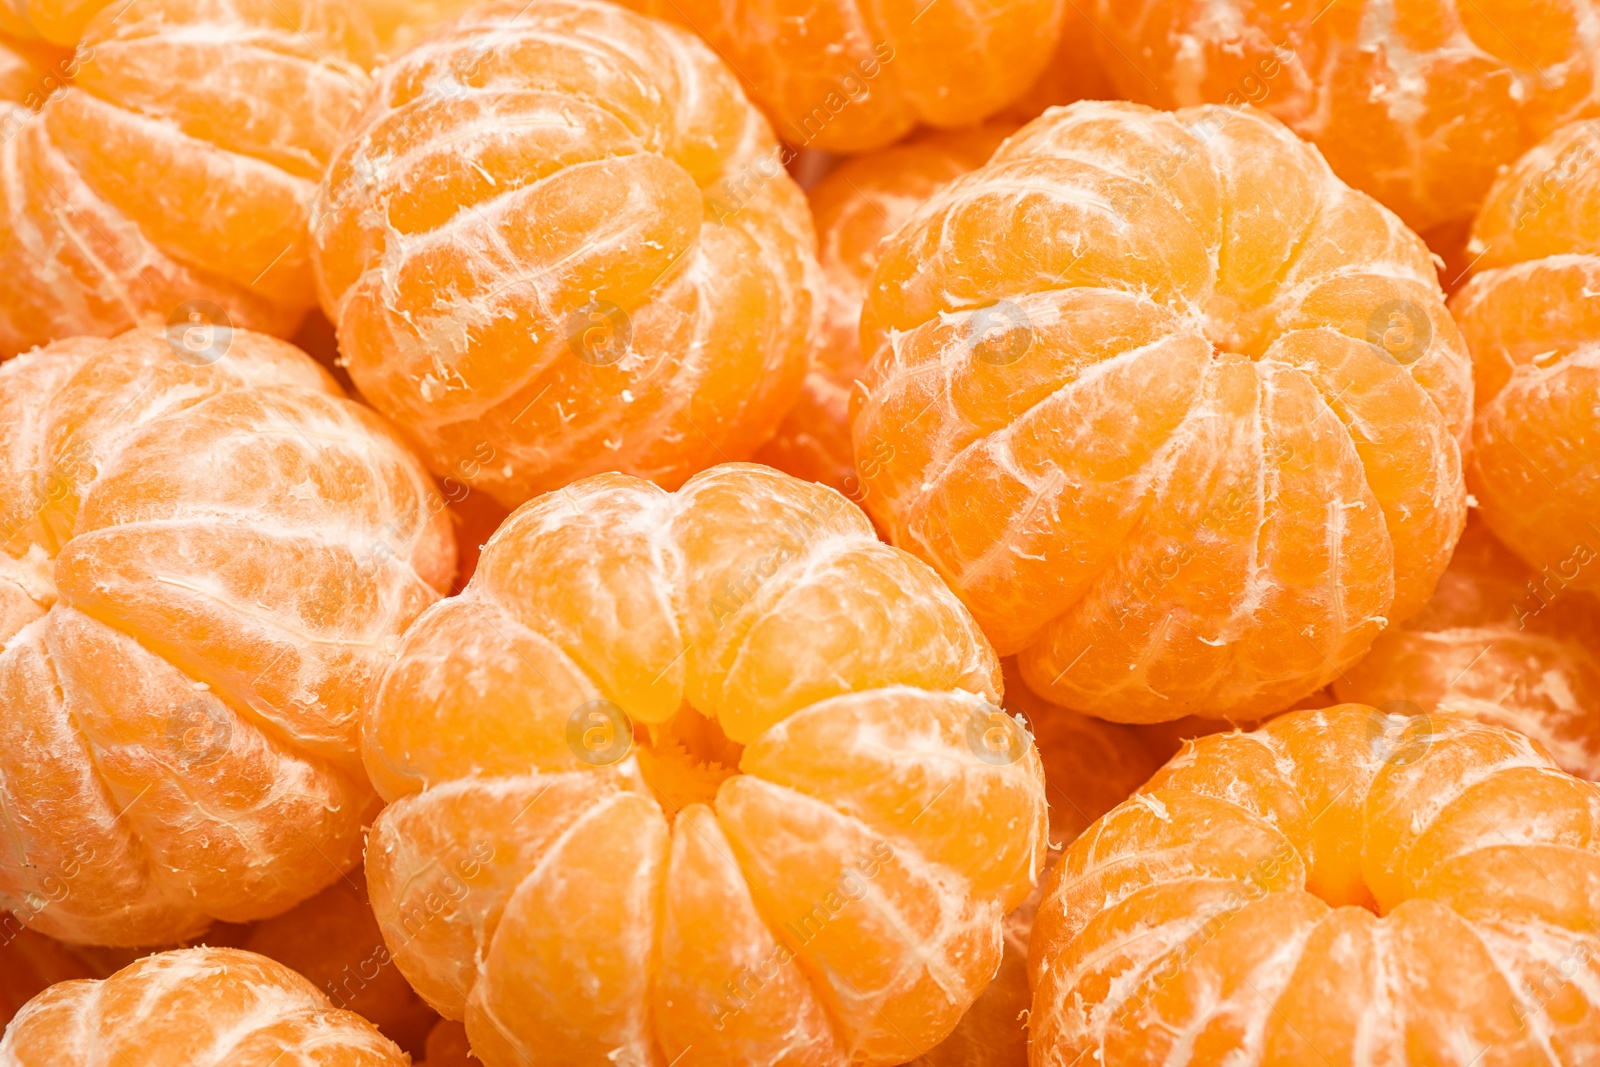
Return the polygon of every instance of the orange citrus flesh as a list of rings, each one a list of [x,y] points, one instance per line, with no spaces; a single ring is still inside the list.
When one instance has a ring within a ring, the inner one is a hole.
[[[1378,199],[1424,236],[1449,238],[1472,216],[1500,169],[1565,120],[1600,110],[1595,57],[1600,54],[1600,7],[1587,0],[1532,4],[1517,0],[1282,0],[1222,0],[1205,4],[1182,0],[1097,0],[1092,13],[1102,33],[1101,55],[1116,87],[1130,99],[1170,109],[1206,103],[1258,105],[1317,146],[1341,179]]]
[[[818,233],[818,254],[824,281],[824,333],[798,402],[779,425],[775,435],[752,458],[800,478],[822,482],[860,502],[849,428],[849,397],[854,381],[864,372],[858,335],[861,306],[881,241],[896,231],[923,201],[944,183],[982,164],[1016,125],[999,122],[966,129],[927,133],[891,147],[844,160],[807,193]],[[874,457],[864,456],[861,462],[871,465]]]
[[[1019,123],[1035,118],[1048,108],[1081,100],[1112,100],[1121,98],[1099,58],[1100,33],[1089,17],[1090,5],[1081,5],[1074,0],[1064,5],[1061,36],[1056,51],[1033,86],[1000,114],[999,118],[1009,118]]]
[[[22,926],[16,917],[0,913],[0,1030],[32,998],[54,983],[71,980],[97,977],[94,969],[68,946]]]
[[[1600,788],[1560,771],[1542,746],[1504,728],[1444,714],[1407,718],[1349,704],[1287,713],[1255,732],[1214,735],[1192,743],[1138,792],[1079,838],[1049,876],[1029,949],[1035,994],[1030,1020],[1032,1067],[1224,1062],[1245,1067],[1303,1067],[1308,1063],[1545,1064],[1576,1067],[1600,1057],[1600,894]]]
[[[1167,114],[1130,104],[1084,102],[1048,112],[1011,137],[985,166],[944,186],[883,247],[863,311],[862,342],[870,360],[854,398],[853,435],[864,502],[894,543],[930,562],[968,605],[1001,655],[1016,654],[1026,684],[1053,703],[1115,721],[1154,722],[1186,716],[1258,719],[1319,688],[1364,653],[1376,634],[1424,605],[1466,518],[1459,444],[1469,427],[1471,384],[1464,347],[1443,303],[1427,248],[1390,213],[1337,180],[1312,148],[1254,109],[1201,108]]]
[[[11,37],[0,28],[0,101],[18,104],[30,111],[37,111],[54,94],[62,89],[76,73],[82,61],[70,52],[41,42]],[[0,136],[9,137],[27,121],[24,116],[6,111],[0,122]]]
[[[852,153],[883,147],[902,138],[918,125],[945,128],[968,126],[995,114],[1027,92],[1049,63],[1059,38],[1065,0],[970,0],[959,4],[914,2],[884,4],[847,0],[761,0],[741,5],[735,16],[718,0],[623,0],[629,7],[694,28],[738,74],[751,98],[768,113],[780,139],[793,147]]]
[[[783,171],[771,132],[721,62],[688,32],[610,5],[584,0],[507,0],[475,9],[384,67],[332,166],[313,225],[318,283],[352,377],[369,401],[404,428],[437,474],[482,488],[508,508],[588,474],[617,469],[671,486],[721,459],[749,457],[796,398],[810,353],[818,278],[812,228],[803,196]]]
[[[440,1020],[434,1027],[427,1037],[425,1057],[417,1067],[474,1067],[479,1061],[471,1056],[470,1048],[464,1025],[454,1020]]]
[[[1532,567],[1540,587],[1600,591],[1600,475],[1595,468],[1600,446],[1600,318],[1593,295],[1600,284],[1600,126],[1588,120],[1563,127],[1515,163],[1493,187],[1474,226],[1475,275],[1450,304],[1473,355],[1478,407],[1466,476],[1480,515],[1494,535]]]
[[[449,587],[454,560],[449,515],[421,466],[374,413],[351,402],[303,352],[265,335],[233,331],[222,348],[190,350],[177,335],[139,329],[118,337],[66,340],[0,365],[0,837],[0,904],[40,931],[68,941],[131,946],[177,942],[198,935],[214,918],[247,922],[283,911],[329,884],[359,859],[362,823],[374,800],[357,752],[359,722],[402,630]]]
[[[149,955],[106,979],[64,981],[42,992],[21,1010],[0,1041],[0,1062],[10,1067],[59,1067],[63,1064],[114,1064],[135,1067],[406,1067],[410,1059],[360,1015],[334,1007],[307,979],[279,963],[254,953],[226,948],[190,948]]]
[[[1600,780],[1600,604],[1588,595],[1545,580],[1495,540],[1479,522],[1472,521],[1432,599],[1424,610],[1376,641],[1369,656],[1347,671],[1331,686],[1338,699],[1380,706],[1409,705],[1411,713],[1442,710],[1515,729],[1542,744],[1568,773]]]
[[[900,1064],[939,1043],[1001,964],[1001,920],[1029,893],[1046,846],[1046,806],[1039,756],[1019,724],[999,710],[1001,671],[980,630],[928,567],[877,540],[866,517],[836,492],[756,465],[728,464],[693,477],[675,494],[621,474],[586,479],[520,507],[488,543],[466,592],[432,608],[409,629],[362,734],[367,767],[389,804],[375,822],[366,858],[373,905],[400,970],[443,1016],[464,1020],[475,1054],[490,1065],[542,1062]]]
[[[0,32],[24,40],[40,40],[61,47],[70,48],[79,43],[91,19],[103,9],[111,5],[112,0],[3,0],[0,4]]]
[[[82,335],[110,336],[146,320],[209,322],[288,335],[316,298],[308,257],[307,228],[311,199],[343,126],[358,108],[371,48],[370,31],[335,0],[131,0],[92,21],[73,61],[72,83],[52,96],[35,119],[0,114],[0,125],[15,132],[0,142],[0,358],[60,338]]]
[[[280,915],[233,931],[214,926],[204,940],[211,945],[223,944],[269,957],[305,977],[323,993],[335,1007],[361,1015],[408,1053],[421,1053],[438,1018],[402,977],[387,949],[368,900],[363,873],[359,869],[349,873],[311,899]]]

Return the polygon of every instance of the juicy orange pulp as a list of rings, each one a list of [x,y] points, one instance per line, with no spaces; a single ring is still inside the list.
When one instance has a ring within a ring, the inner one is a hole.
[[[982,164],[1016,125],[997,121],[980,127],[924,134],[894,146],[845,160],[831,170],[808,194],[818,234],[818,254],[824,281],[824,333],[798,402],[780,424],[774,437],[752,458],[800,478],[819,481],[860,502],[848,417],[851,388],[864,369],[858,337],[861,306],[881,241],[895,231],[932,192],[948,181]],[[873,456],[864,456],[862,464],[873,464]]]
[[[1594,885],[1600,872],[1600,788],[1561,772],[1541,747],[1504,728],[1446,715],[1398,717],[1359,704],[1285,714],[1258,731],[1203,737],[1076,841],[1050,875],[1030,946],[1035,995],[1030,1021],[1033,1067],[1092,1062],[1110,1067],[1179,1062],[1299,1067],[1309,1063],[1589,1064],[1600,1054],[1600,941]]]
[[[1386,210],[1338,182],[1314,150],[1253,109],[1200,108],[1167,115],[1129,104],[1082,103],[1051,111],[1013,135],[985,166],[942,187],[883,248],[862,315],[862,345],[870,357],[851,424],[865,504],[896,544],[930,562],[968,605],[1001,655],[1015,653],[1025,682],[1048,701],[1112,720],[1149,723],[1191,715],[1259,719],[1316,690],[1365,653],[1374,636],[1424,605],[1466,518],[1460,452],[1471,414],[1470,368],[1423,243]]]
[[[350,374],[368,400],[403,428],[438,474],[483,489],[508,508],[588,474],[616,469],[673,485],[721,459],[748,457],[795,400],[811,349],[817,268],[810,219],[801,194],[784,172],[771,132],[711,50],[678,28],[591,0],[505,0],[475,9],[381,69],[363,116],[348,131],[319,199],[313,234],[322,305],[336,328]]]
[[[371,53],[370,30],[335,0],[134,0],[107,10],[89,25],[72,63],[72,83],[49,98],[36,118],[22,123],[0,143],[0,358],[64,337],[114,334],[150,319],[252,328],[287,336],[315,298],[305,234],[311,198],[343,125],[355,114]]]
[[[405,1067],[410,1059],[359,1015],[335,1008],[309,981],[281,964],[260,955],[229,948],[191,948],[149,955],[102,981],[78,980],[56,983],[23,1007],[0,1041],[0,1062],[17,1067],[59,1067],[62,1063],[150,1065],[227,1064],[231,1067],[279,1067],[320,1064],[342,1067]]]
[[[734,15],[717,0],[623,0],[629,7],[694,28],[739,75],[752,99],[767,112],[780,138],[792,147],[856,153],[890,145],[920,125],[942,128],[968,126],[995,114],[1025,94],[1050,61],[1061,31],[1064,0],[970,0],[964,3],[867,4],[854,0],[762,0],[742,5]]]
[[[100,11],[111,4],[111,0],[5,0],[0,6],[0,32],[24,40],[40,39],[60,47],[70,48],[79,43],[91,19]]]
[[[1002,962],[1001,919],[1026,897],[1045,848],[1045,800],[1038,755],[1019,725],[999,711],[1000,669],[977,627],[928,568],[877,540],[867,519],[836,492],[758,466],[730,464],[694,476],[675,495],[621,474],[589,478],[519,508],[488,543],[466,592],[433,608],[410,629],[365,728],[366,765],[389,804],[377,820],[366,857],[373,904],[394,957],[415,988],[446,1017],[464,1019],[475,1054],[494,1067],[536,1057],[572,1062],[900,1064],[942,1041]]]
[[[401,631],[449,586],[454,562],[449,516],[425,472],[375,414],[345,398],[311,359],[282,341],[243,331],[212,337],[212,348],[187,349],[180,335],[140,329],[113,339],[83,338],[58,343],[0,365],[0,825],[9,847],[0,855],[0,905],[40,931],[69,941],[128,946],[173,943],[198,935],[215,918],[244,922],[282,912],[335,880],[359,859],[363,823],[375,801],[357,753],[358,724]]]
[[[1208,103],[1260,105],[1318,147],[1339,177],[1393,209],[1407,224],[1452,252],[1498,171],[1566,119],[1600,110],[1596,68],[1600,8],[1588,0],[1531,5],[1519,0],[1288,0],[1278,3],[1238,0],[1201,4],[1180,0],[1099,0],[1094,7],[1102,59],[1122,96],[1167,109]]]

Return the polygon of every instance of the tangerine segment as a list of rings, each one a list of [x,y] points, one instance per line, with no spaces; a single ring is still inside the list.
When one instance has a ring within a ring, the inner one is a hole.
[[[127,1064],[131,1067],[182,1064],[198,1067],[285,1067],[291,1065],[337,1064],[341,1067],[405,1067],[410,1059],[358,1014],[336,1008],[303,976],[266,957],[236,949],[200,947],[149,955],[103,980],[72,980],[51,986],[25,1006],[0,1040],[0,1063],[10,1067],[44,1067],[65,1062]]]
[[[718,0],[624,0],[629,7],[692,27],[723,57],[743,81],[749,95],[771,117],[780,138],[793,147],[852,153],[888,146],[921,125],[947,129],[974,124],[998,112],[1023,95],[1046,68],[1059,38],[1065,4],[1060,0],[980,0],[951,6],[907,0],[884,4],[844,0],[769,0],[747,6],[731,18]]]
[[[1542,747],[1509,729],[1445,714],[1405,717],[1350,704],[1284,714],[1256,732],[1201,737],[1073,844],[1048,879],[1031,946],[1034,993],[1030,1062],[1037,1067],[1092,1061],[1110,1066],[1168,1062],[1295,1066],[1310,1062],[1580,1064],[1594,1060],[1599,1018],[1595,880],[1600,877],[1600,788],[1560,771]]]
[[[106,11],[85,30],[75,77],[0,149],[0,357],[68,336],[115,334],[151,317],[202,320],[288,335],[315,298],[305,237],[311,198],[342,127],[356,112],[372,47],[365,23],[331,0],[138,0]]]
[[[81,60],[67,51],[37,41],[8,36],[0,25],[0,100],[18,104],[31,111],[37,111],[50,96],[60,89],[75,75]],[[10,138],[27,120],[26,116],[8,111],[0,123],[0,135]]]
[[[817,231],[824,288],[823,337],[797,403],[781,422],[775,435],[753,458],[792,475],[828,485],[859,501],[849,429],[849,398],[853,382],[864,372],[858,334],[861,306],[881,242],[909,218],[914,209],[944,183],[982,164],[1016,125],[998,121],[969,129],[926,133],[902,143],[842,161],[808,193]],[[866,456],[864,465],[883,459]]]
[[[401,425],[437,471],[485,490],[508,507],[588,474],[617,469],[673,486],[723,457],[748,457],[794,401],[809,358],[817,277],[812,228],[802,195],[782,171],[771,132],[714,54],[684,31],[603,3],[578,0],[506,1],[475,9],[385,67],[332,166],[312,230],[321,295],[355,382],[374,405]],[[741,190],[714,200],[713,186]]]
[[[862,315],[862,344],[872,356],[854,402],[853,437],[866,504],[894,542],[930,562],[965,601],[1001,654],[1017,653],[1024,680],[1049,701],[1109,719],[1151,723],[1191,714],[1254,719],[1287,707],[1360,657],[1378,631],[1424,605],[1466,518],[1459,444],[1469,426],[1471,385],[1464,346],[1444,307],[1426,247],[1389,212],[1338,182],[1317,154],[1278,123],[1250,109],[1199,108],[1166,115],[1132,104],[1082,103],[1050,111],[1011,137],[985,166],[943,187],[883,248]]]
[[[1600,668],[1593,651],[1600,646],[1600,605],[1553,572],[1537,574],[1472,520],[1429,606],[1398,628],[1379,637],[1369,655],[1334,681],[1332,689],[1339,699],[1389,707],[1395,701],[1425,712],[1444,710],[1515,729],[1541,743],[1567,772],[1592,780],[1600,779]]]
[[[57,982],[97,977],[92,967],[73,953],[70,947],[22,926],[13,915],[0,915],[0,1028],[4,1027],[30,999]]]
[[[1600,397],[1600,319],[1592,295],[1600,275],[1600,233],[1594,221],[1600,206],[1600,166],[1596,162],[1595,124],[1580,121],[1557,131],[1512,166],[1493,187],[1474,226],[1472,247],[1485,269],[1453,298],[1451,307],[1473,354],[1479,404],[1467,476],[1483,518],[1493,534],[1542,575],[1590,592],[1600,591],[1593,558],[1600,544],[1592,519],[1600,502],[1600,481],[1592,460],[1600,446],[1595,413]]]
[[[996,707],[1001,673],[983,634],[928,567],[877,540],[867,519],[836,492],[756,465],[728,464],[692,477],[676,494],[622,474],[595,476],[523,505],[491,539],[465,592],[428,610],[409,631],[364,728],[364,758],[389,805],[375,823],[367,868],[375,911],[400,969],[441,1015],[464,1020],[475,1053],[492,1065],[544,1060],[838,1065],[903,1063],[944,1039],[1001,962],[1001,919],[1027,895],[1045,850],[1046,808],[1039,757],[1020,726]]]
[[[7,0],[0,7],[0,32],[23,39],[37,39],[61,47],[72,48],[80,42],[90,21],[103,9],[111,4],[111,0]]]
[[[323,370],[295,348],[263,335],[234,330],[201,356],[154,329],[109,339],[83,338],[58,343],[0,366],[0,637],[0,817],[9,846],[0,861],[0,903],[43,932],[73,942],[144,946],[197,936],[214,918],[243,922],[281,912],[333,881],[359,856],[362,820],[373,798],[356,752],[359,717],[374,695],[391,643],[450,583],[454,554],[448,514],[421,467],[374,413],[344,398]]]
[[[1191,2],[1187,0],[1098,0],[1093,9],[1103,61],[1122,96],[1166,109],[1208,103],[1261,106],[1317,147],[1341,179],[1381,201],[1417,231],[1456,231],[1472,216],[1502,167],[1567,119],[1600,111],[1595,58],[1600,32],[1590,0],[1571,0],[1534,6],[1512,0],[1449,0],[1326,4],[1325,0]]]

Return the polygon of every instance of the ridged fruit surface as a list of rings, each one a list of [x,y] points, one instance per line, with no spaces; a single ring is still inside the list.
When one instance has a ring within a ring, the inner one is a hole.
[[[85,30],[70,85],[53,95],[35,118],[18,123],[16,112],[0,116],[0,128],[18,127],[0,142],[0,358],[69,336],[112,336],[148,320],[230,325],[288,336],[316,299],[306,234],[311,202],[342,129],[358,110],[373,46],[366,22],[337,0],[134,0],[103,12]]]
[[[1575,1067],[1600,1061],[1600,787],[1562,772],[1542,747],[1505,728],[1447,715],[1399,717],[1360,704],[1286,713],[1257,731],[1201,737],[1075,842],[1049,876],[1029,949],[1034,982],[1030,1056],[1031,1065],[1304,1067],[1308,1064],[1536,1065]]]
[[[436,473],[484,489],[508,508],[586,475],[616,470],[674,485],[722,459],[746,459],[795,401],[811,354],[818,282],[812,226],[803,196],[780,166],[771,130],[715,55],[685,30],[602,3],[585,0],[504,0],[474,9],[384,67],[332,166],[313,229],[322,301],[358,389],[415,440]]]
[[[779,137],[789,145],[844,153],[862,152],[892,144],[918,127],[951,128],[978,123],[1021,98],[1050,63],[1061,29],[1065,0],[968,0],[962,3],[866,3],[861,0],[754,0],[731,7],[717,0],[623,0],[632,8],[694,28],[739,75],[752,99],[767,112]]]
[[[144,1067],[407,1067],[410,1058],[359,1015],[335,1008],[307,979],[267,957],[229,948],[192,948],[149,955],[106,979],[67,981],[50,987],[26,1005],[0,1039],[0,1064],[4,1067],[60,1067],[65,1064]]]
[[[992,978],[1002,958],[1002,919],[1028,896],[1045,850],[1046,808],[1039,758],[1025,731],[999,709],[1001,670],[980,630],[928,567],[877,540],[866,517],[836,492],[756,465],[726,464],[691,478],[676,494],[616,473],[584,480],[522,506],[491,539],[465,592],[430,609],[409,630],[364,731],[364,758],[389,805],[375,821],[366,864],[374,908],[402,971],[443,1016],[464,1020],[474,1053],[491,1067],[524,1063],[899,1065],[939,1043]]]
[[[1450,302],[1472,354],[1478,405],[1466,478],[1488,529],[1540,575],[1540,581],[1600,593],[1600,407],[1600,251],[1600,124],[1587,120],[1564,127],[1521,158],[1496,183],[1474,225],[1475,276]]]
[[[1319,688],[1364,654],[1376,635],[1424,605],[1466,520],[1460,448],[1472,418],[1470,366],[1423,243],[1392,214],[1336,179],[1316,152],[1271,118],[1250,109],[1201,108],[1166,114],[1127,103],[1084,102],[1050,111],[1011,136],[986,165],[945,185],[883,246],[862,314],[862,345],[870,358],[855,397],[852,429],[864,504],[895,544],[930,562],[967,604],[1001,655],[1016,654],[1026,684],[1053,703],[1115,721],[1156,722],[1195,714],[1234,719],[1263,718]]]
[[[1097,0],[1092,14],[1102,32],[1101,55],[1122,96],[1159,107],[1183,107],[1207,103],[1260,105],[1316,146],[1343,180],[1383,202],[1414,228],[1445,245],[1457,241],[1500,170],[1564,121],[1600,110],[1595,61],[1600,54],[1600,8],[1589,0],[1528,3],[1523,0],[1173,0]]]
[[[0,839],[0,904],[43,933],[74,942],[130,946],[173,943],[199,935],[214,918],[245,922],[285,911],[355,866],[374,799],[357,752],[359,722],[403,629],[448,588],[455,560],[448,515],[420,464],[373,412],[343,397],[327,375],[299,350],[267,336],[233,331],[225,348],[186,349],[176,336],[138,329],[116,338],[66,340],[0,365]]]

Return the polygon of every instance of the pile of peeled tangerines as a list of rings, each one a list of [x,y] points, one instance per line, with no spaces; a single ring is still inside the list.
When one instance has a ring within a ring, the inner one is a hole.
[[[0,1067],[1407,1067],[1598,1067],[1600,1043],[1600,3],[1589,0],[914,0],[0,0]]]

